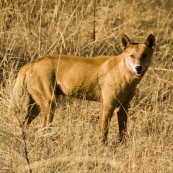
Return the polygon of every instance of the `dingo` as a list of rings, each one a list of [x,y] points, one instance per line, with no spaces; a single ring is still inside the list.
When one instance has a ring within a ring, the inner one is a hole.
[[[43,125],[45,126],[52,122],[57,98],[60,95],[64,95],[71,96],[82,99],[83,98],[93,101],[100,101],[103,105],[102,115],[100,116],[99,137],[100,141],[106,142],[107,138],[109,124],[115,108],[119,108],[117,113],[119,126],[120,140],[123,140],[126,129],[128,105],[135,93],[135,89],[147,70],[152,60],[152,55],[154,51],[155,43],[155,39],[154,35],[150,34],[144,43],[133,43],[126,35],[122,35],[123,52],[117,56],[100,56],[92,58],[64,55],[52,55],[41,58],[24,65],[19,72],[14,89],[12,99],[11,97],[10,110],[13,111],[23,109],[25,114],[23,123],[24,127],[28,127],[41,111],[43,118]]]

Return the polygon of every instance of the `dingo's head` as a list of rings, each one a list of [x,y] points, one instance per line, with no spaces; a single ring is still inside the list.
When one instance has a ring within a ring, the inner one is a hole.
[[[125,35],[122,35],[122,42],[124,49],[123,47],[124,52],[123,53],[125,57],[125,63],[127,67],[127,69],[137,77],[139,78],[142,77],[147,70],[150,64],[152,59],[152,55],[154,51],[155,45],[155,39],[154,35],[150,34],[147,38],[145,42],[143,43],[132,43],[129,38]]]

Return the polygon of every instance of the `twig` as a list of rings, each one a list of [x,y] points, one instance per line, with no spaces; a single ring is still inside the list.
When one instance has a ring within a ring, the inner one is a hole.
[[[95,43],[96,36],[96,32],[95,28],[96,24],[96,0],[94,0],[94,6],[93,4],[94,8],[93,12],[94,10],[94,14],[93,27],[93,40]]]
[[[149,70],[155,70],[162,71],[173,72],[173,70],[169,69],[161,68],[149,68]]]
[[[47,166],[55,163],[61,162],[65,162],[70,161],[72,165],[73,163],[74,161],[74,164],[82,162],[92,162],[100,164],[109,164],[111,167],[116,168],[117,166],[123,164],[119,161],[114,159],[104,158],[100,158],[92,156],[60,156],[58,157],[56,156],[49,159],[43,160],[42,160],[31,163],[31,167],[34,169],[35,169],[39,168],[43,166]],[[25,166],[20,167],[23,169],[25,169]]]
[[[30,167],[30,160],[29,159],[27,146],[26,141],[26,134],[20,122],[21,121],[19,121],[22,134],[22,139],[24,143],[24,152],[28,167],[28,169],[29,173],[32,173],[32,169]]]

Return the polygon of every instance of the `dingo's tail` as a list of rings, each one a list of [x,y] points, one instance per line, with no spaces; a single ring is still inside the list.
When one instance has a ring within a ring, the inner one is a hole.
[[[28,106],[30,102],[30,95],[28,91],[27,90],[26,81],[25,83],[26,77],[26,72],[28,68],[27,67],[23,68],[20,70],[16,80],[15,87],[14,85],[13,91],[11,95],[8,111],[8,117],[10,121],[15,121],[17,124],[17,120],[20,125],[23,121],[23,119],[28,113]],[[22,121],[21,119],[22,117]]]

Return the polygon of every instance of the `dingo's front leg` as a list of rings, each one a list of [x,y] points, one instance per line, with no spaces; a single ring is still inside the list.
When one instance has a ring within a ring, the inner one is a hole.
[[[108,106],[103,104],[103,108],[101,117],[100,118],[99,134],[99,139],[102,143],[106,144],[107,142],[107,138],[108,130],[110,122],[114,109],[112,106]]]
[[[127,118],[128,104],[130,103],[128,103],[121,105],[121,106],[117,113],[118,117],[119,131],[119,137],[120,141],[123,141],[124,140],[124,136],[127,130]]]

